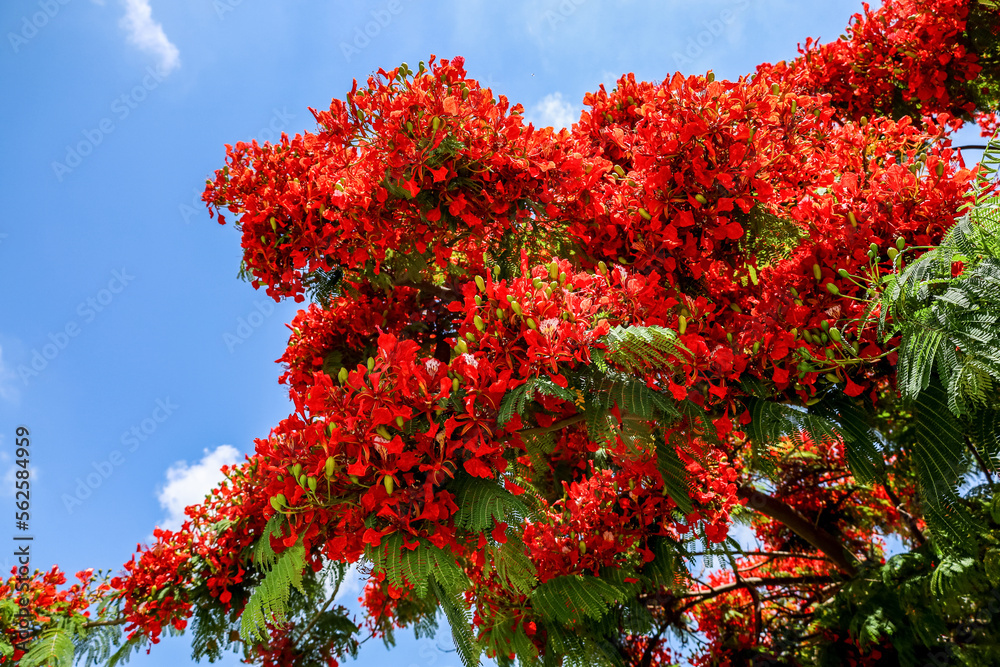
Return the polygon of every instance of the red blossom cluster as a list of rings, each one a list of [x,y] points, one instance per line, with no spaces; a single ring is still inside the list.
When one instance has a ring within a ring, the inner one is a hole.
[[[8,579],[0,582],[0,614],[5,622],[2,628],[3,638],[14,650],[9,656],[0,654],[0,665],[18,664],[25,652],[24,647],[40,628],[50,623],[54,617],[63,617],[78,620],[91,618],[91,607],[108,594],[111,588],[107,582],[96,578],[92,569],[78,572],[74,576],[77,582],[66,588],[67,575],[54,565],[49,571],[19,572],[18,568],[13,568]]]
[[[849,119],[857,121],[864,116],[941,116],[940,121],[958,129],[963,119],[975,118],[990,135],[996,123],[996,109],[977,108],[974,82],[980,77],[982,66],[967,33],[967,23],[975,3],[964,0],[938,0],[930,12],[925,4],[916,0],[896,0],[874,11],[864,2],[864,14],[855,14],[846,37],[823,45],[808,38],[793,66],[802,86],[812,90],[821,90],[831,95],[833,105]],[[998,18],[981,11],[976,20],[992,20],[994,32],[1000,27]]]

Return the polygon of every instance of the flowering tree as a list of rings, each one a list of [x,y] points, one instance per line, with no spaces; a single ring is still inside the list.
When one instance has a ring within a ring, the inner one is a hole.
[[[990,133],[997,127],[1000,16],[992,0],[891,1],[854,18],[846,37],[825,46],[807,40],[796,60],[764,66],[735,82],[677,74],[657,84],[622,76],[614,90],[587,94],[579,122],[560,132],[524,123],[522,111],[466,75],[461,57],[382,71],[315,116],[318,129],[274,143],[227,146],[226,164],[206,186],[205,201],[243,231],[243,276],[276,299],[313,300],[293,321],[281,377],[296,407],[201,505],[189,507],[181,530],[156,530],[156,544],[139,549],[120,576],[58,592],[62,574],[16,574],[0,592],[0,610],[8,631],[4,662],[68,665],[74,654],[115,664],[135,648],[194,622],[194,656],[214,658],[229,647],[261,665],[334,665],[367,637],[391,638],[403,626],[430,633],[442,610],[466,665],[487,655],[498,663],[660,665],[687,659],[697,665],[890,665],[936,654],[955,664],[999,664],[1000,505],[992,502],[1000,433],[994,382],[1000,381],[998,216],[989,161],[970,171],[948,136],[970,119]],[[360,625],[332,600],[351,563],[367,577]],[[886,537],[899,537],[904,553],[885,559]],[[28,600],[32,616],[19,626],[15,599]],[[979,474],[988,483],[962,495],[958,487]],[[759,545],[748,551],[733,537],[750,533]]]

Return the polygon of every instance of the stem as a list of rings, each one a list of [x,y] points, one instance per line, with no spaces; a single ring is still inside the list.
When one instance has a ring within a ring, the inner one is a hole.
[[[912,537],[918,545],[923,546],[926,544],[926,539],[922,532],[917,525],[913,516],[904,509],[902,501],[900,499],[891,488],[888,483],[883,483],[882,486],[885,491],[888,498],[893,503],[897,510],[903,518]]]
[[[104,621],[94,621],[85,623],[81,626],[84,628],[90,628],[106,626],[113,626],[125,624],[128,620],[124,618],[115,619]]]
[[[741,486],[738,491],[739,496],[747,500],[749,507],[783,524],[811,545],[828,556],[833,563],[845,573],[851,576],[857,573],[857,559],[847,551],[839,540],[823,529],[810,523],[806,518],[791,506],[783,502],[747,486]]]

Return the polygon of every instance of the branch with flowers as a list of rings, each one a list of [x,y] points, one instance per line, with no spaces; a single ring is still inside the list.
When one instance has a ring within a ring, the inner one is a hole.
[[[191,624],[195,657],[213,659],[230,649],[261,665],[332,665],[357,652],[362,637],[391,639],[403,626],[429,633],[444,616],[465,665],[488,656],[499,664],[736,665],[769,658],[776,664],[882,664],[944,647],[978,659],[996,650],[992,624],[962,620],[957,601],[988,610],[987,581],[1000,586],[999,518],[992,485],[962,497],[958,484],[995,460],[995,335],[989,333],[992,209],[990,163],[969,170],[949,137],[962,123],[996,124],[998,14],[986,0],[890,1],[855,18],[846,36],[829,44],[806,43],[796,60],[765,66],[734,82],[677,74],[657,84],[624,77],[584,98],[586,109],[571,130],[532,127],[517,106],[467,76],[461,57],[381,71],[315,116],[318,128],[269,144],[234,144],[203,195],[221,224],[232,218],[243,234],[243,275],[275,299],[314,300],[296,315],[281,363],[295,411],[274,428],[177,531],[158,530],[115,578],[57,603],[51,592],[33,596],[32,644],[3,651],[3,662],[68,664],[100,629],[98,660],[112,663]],[[974,318],[946,320],[973,343],[938,344],[931,363],[907,326],[954,296],[953,287],[976,297]],[[360,622],[332,601],[349,564],[367,578]],[[887,559],[883,538],[898,535],[905,553]],[[946,257],[948,274],[913,273]],[[934,378],[964,368],[944,390]],[[951,271],[954,245],[968,271]],[[971,205],[979,218],[951,226]],[[688,647],[667,646],[671,631]],[[6,611],[14,589],[0,589]]]

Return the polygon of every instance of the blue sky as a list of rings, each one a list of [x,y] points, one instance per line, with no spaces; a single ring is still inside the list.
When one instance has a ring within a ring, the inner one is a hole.
[[[174,522],[184,504],[198,500],[215,480],[216,468],[241,456],[291,409],[276,366],[297,304],[275,302],[236,278],[240,255],[238,232],[211,221],[198,199],[206,177],[223,164],[224,144],[314,129],[307,107],[323,108],[377,68],[463,54],[469,73],[525,107],[535,124],[570,124],[578,115],[583,94],[631,70],[640,79],[661,80],[677,70],[735,78],[763,62],[792,58],[804,37],[836,38],[861,3],[849,0],[810,3],[788,0],[627,1],[573,0],[530,2],[330,2],[239,0],[7,0],[0,9],[1,132],[8,157],[0,163],[6,213],[0,217],[0,265],[5,284],[0,303],[0,505],[13,506],[11,474],[15,426],[31,428],[33,566],[59,565],[70,572],[89,567],[118,569],[155,526]],[[450,640],[415,642],[404,632],[402,647],[392,654],[370,645],[357,665],[458,666],[455,654],[440,651]],[[169,640],[131,662],[143,666],[188,664],[187,639]],[[3,547],[0,565],[9,572],[12,550]],[[15,528],[0,524],[0,539],[8,543]]]

